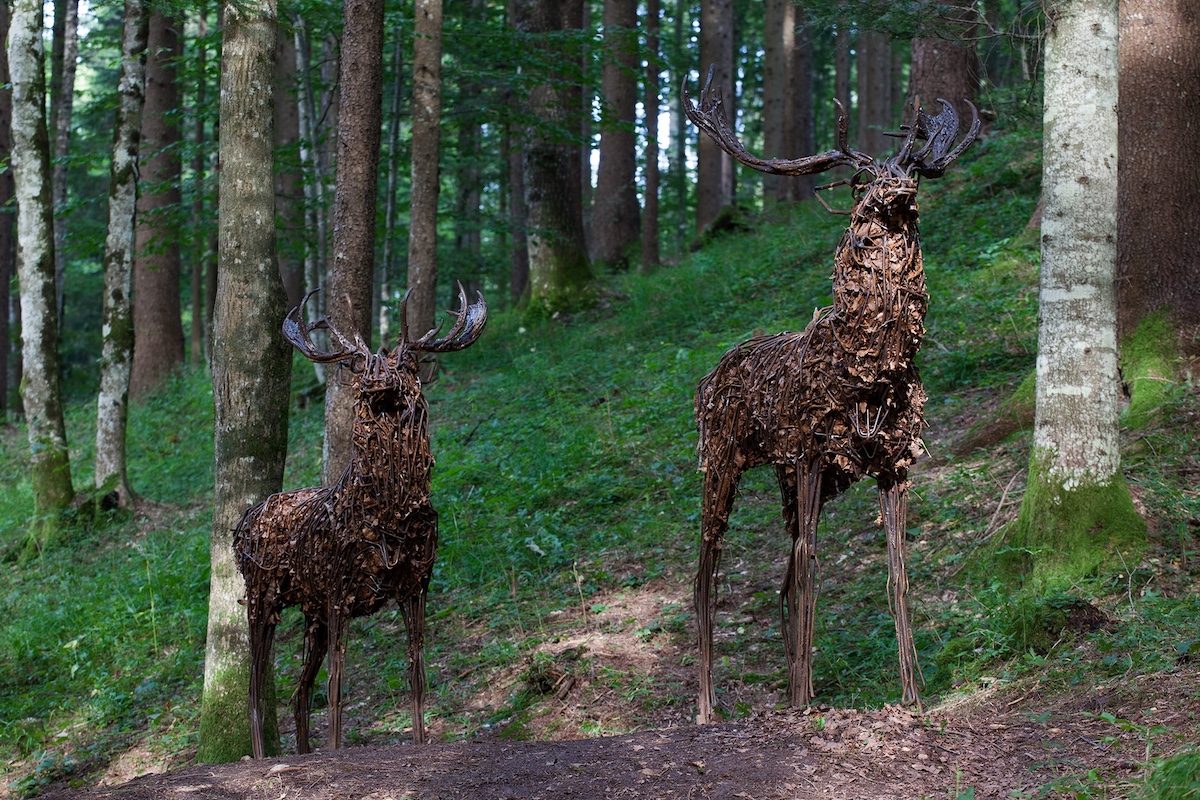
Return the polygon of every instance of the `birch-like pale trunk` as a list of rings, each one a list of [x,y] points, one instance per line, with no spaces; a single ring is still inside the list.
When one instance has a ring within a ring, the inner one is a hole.
[[[1061,3],[1047,36],[1044,114],[1042,248],[1036,402],[1035,445],[1044,455],[1048,476],[1064,481],[1064,487],[1108,482],[1119,472],[1117,352],[1115,330],[1115,290],[1117,186],[1117,0],[1075,0]]]
[[[79,25],[78,0],[66,0],[64,6],[61,70],[57,88],[58,96],[53,99],[54,106],[51,112],[51,128],[55,136],[53,170],[53,206],[55,210],[54,227],[56,278],[56,312],[60,329],[63,323],[65,291],[65,264],[66,222],[63,215],[68,196],[67,177],[67,158],[69,154],[73,108]]]
[[[139,135],[145,91],[145,55],[147,44],[148,18],[141,0],[125,0],[117,107],[110,170],[108,225],[104,257],[104,287],[102,305],[101,375],[97,407],[95,486],[103,492],[116,492],[119,506],[130,507],[134,498],[127,479],[126,440],[129,390],[134,338],[131,298],[138,177]]]
[[[214,322],[212,369],[214,406],[215,491],[211,547],[211,583],[198,760],[211,763],[236,760],[251,752],[248,710],[249,638],[243,599],[246,587],[235,566],[231,534],[244,511],[281,488],[287,441],[289,387],[291,354],[279,328],[288,308],[276,260],[273,131],[273,102],[277,21],[275,0],[226,0],[224,8],[220,118],[219,263]],[[268,753],[279,752],[272,679],[268,675],[265,736]]]
[[[38,522],[33,527],[35,542],[41,542],[55,531],[53,518],[71,502],[73,494],[59,380],[59,371],[52,207],[52,179],[49,142],[46,122],[42,2],[38,0],[17,0],[12,7],[8,46],[8,60],[12,86],[12,143],[11,162],[18,213],[17,260],[21,302],[23,375],[22,390],[31,455],[31,478]]]
[[[1135,550],[1144,538],[1144,525],[1133,508],[1120,463],[1115,287],[1117,190],[1117,0],[1063,0],[1049,10],[1051,24],[1047,32],[1044,108],[1042,242],[1034,447],[1022,508],[1010,540],[1036,591],[1094,575],[1119,552]]]

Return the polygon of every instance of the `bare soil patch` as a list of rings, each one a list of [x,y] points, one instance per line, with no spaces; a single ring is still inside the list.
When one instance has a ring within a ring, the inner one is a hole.
[[[123,785],[52,792],[45,797],[60,799],[107,798],[126,800],[281,798],[400,800],[599,798],[954,798],[971,788],[976,798],[1061,796],[1085,786],[1126,797],[1151,745],[1162,756],[1194,737],[1200,709],[1196,665],[1182,664],[1173,672],[1048,697],[1038,685],[1016,685],[950,700],[924,714],[895,707],[864,711],[823,707],[762,713],[743,722],[703,726],[688,725],[596,739],[515,742],[492,738],[418,748],[408,744],[351,748],[339,751],[214,766],[197,766],[166,774],[144,776]],[[1149,741],[1139,730],[1124,730],[1099,716],[1103,710],[1146,729],[1163,726]]]

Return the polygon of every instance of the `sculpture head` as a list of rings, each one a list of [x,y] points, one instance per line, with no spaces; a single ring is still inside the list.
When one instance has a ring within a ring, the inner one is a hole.
[[[407,293],[401,303],[401,330],[395,347],[381,347],[373,353],[356,330],[351,341],[323,317],[310,324],[304,322],[303,309],[308,300],[317,290],[310,291],[299,305],[291,310],[285,318],[282,329],[283,335],[303,356],[316,363],[337,363],[351,372],[353,391],[360,402],[393,406],[408,406],[415,402],[421,391],[419,369],[422,356],[462,350],[477,341],[484,329],[487,318],[487,307],[481,293],[475,302],[468,305],[465,291],[459,283],[459,311],[450,313],[455,321],[447,335],[438,338],[442,324],[413,341],[409,336],[406,313]],[[312,341],[311,332],[325,329],[336,348],[328,351],[322,350]]]

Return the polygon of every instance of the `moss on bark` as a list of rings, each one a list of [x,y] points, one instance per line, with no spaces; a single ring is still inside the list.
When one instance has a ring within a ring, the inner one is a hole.
[[[1046,453],[1035,453],[1031,460],[1027,488],[1018,518],[998,536],[992,550],[995,564],[1011,577],[1019,579],[1026,591],[1035,596],[1062,589],[1082,580],[1097,577],[1136,562],[1145,543],[1145,524],[1134,508],[1124,476],[1118,472],[1105,483],[1071,485],[1047,468],[1052,461]]]
[[[1121,372],[1130,394],[1130,404],[1124,415],[1123,422],[1127,428],[1136,430],[1144,427],[1155,418],[1174,386],[1180,355],[1178,344],[1178,332],[1166,314],[1158,312],[1143,319],[1121,344]]]
[[[204,712],[201,716],[197,757],[198,763],[225,763],[237,761],[251,754],[250,746],[251,740],[248,707],[249,662],[240,660],[216,671],[204,693]],[[277,712],[277,698],[273,680],[264,680],[264,745],[267,756],[279,755],[281,751]]]

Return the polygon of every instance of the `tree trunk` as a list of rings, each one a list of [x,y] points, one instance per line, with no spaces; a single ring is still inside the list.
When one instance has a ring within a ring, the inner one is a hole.
[[[509,131],[508,135],[509,145],[507,164],[509,180],[509,223],[512,244],[510,250],[509,281],[510,298],[514,305],[518,304],[526,298],[529,274],[529,254],[527,242],[527,209],[525,199],[525,186],[523,144]]]
[[[691,131],[683,106],[682,97],[679,90],[671,92],[672,102],[672,124],[671,128],[673,151],[670,167],[670,179],[675,206],[674,225],[675,250],[682,250],[686,244],[689,232],[689,180],[687,162],[687,144]],[[674,44],[675,53],[679,54],[684,51],[684,40],[685,18],[690,7],[690,0],[678,0],[675,11]],[[688,66],[676,68],[670,84],[674,87],[680,87],[685,79],[690,80]]]
[[[701,0],[700,61],[700,82],[703,87],[711,69],[712,75],[712,89],[720,93],[731,122],[736,121],[733,75],[733,34],[734,20],[732,0]],[[702,232],[714,221],[722,208],[733,201],[733,160],[709,137],[700,135],[698,148],[697,199],[697,230]]]
[[[857,53],[858,125],[858,149],[877,158],[884,158],[889,154],[890,144],[884,133],[890,127],[891,79],[891,44],[886,34],[868,31],[859,33],[859,45]]]
[[[602,113],[597,183],[591,210],[592,251],[596,262],[618,269],[628,269],[634,243],[638,241],[640,216],[636,183],[636,143],[637,67],[640,61],[637,38],[637,0],[604,0],[604,55],[601,88]]]
[[[412,130],[410,225],[407,286],[411,293],[407,307],[407,319],[413,334],[418,335],[434,327],[436,314],[437,248],[437,214],[439,198],[440,123],[441,113],[441,54],[442,0],[417,0],[413,52]]]
[[[817,151],[815,133],[815,106],[813,88],[813,43],[811,30],[805,18],[802,4],[794,3],[794,22],[797,26],[794,49],[791,109],[788,128],[791,139],[790,151],[793,158],[806,156]],[[811,198],[816,181],[814,176],[808,175],[788,179],[788,200],[799,201]]]
[[[906,101],[910,103],[919,97],[923,105],[935,114],[940,111],[939,97],[952,103],[965,123],[971,120],[971,112],[965,101],[975,102],[979,90],[979,61],[975,45],[974,25],[968,22],[953,27],[962,38],[957,40],[933,37],[917,37],[912,40],[909,82]]]
[[[54,225],[56,276],[56,313],[60,330],[63,324],[66,251],[66,226],[64,216],[68,196],[67,177],[67,162],[70,146],[79,27],[78,0],[57,0],[54,4],[54,26],[53,30],[50,99],[50,130],[55,136],[53,170],[53,205],[55,210]]]
[[[660,0],[647,0],[646,23],[645,21],[647,61],[644,83],[643,104],[645,111],[646,145],[644,157],[645,193],[641,234],[641,272],[648,273],[658,266],[660,259],[659,236],[659,189],[660,181],[658,132],[660,108],[660,82],[659,77],[660,63],[659,42]]]
[[[553,75],[535,83],[527,96],[528,109],[540,121],[528,134],[523,154],[529,259],[529,309],[535,313],[551,315],[587,304],[593,298],[592,272],[586,250],[578,172],[578,145],[555,137],[554,129],[569,128],[571,124],[567,112],[570,102],[568,95],[577,89],[568,86],[561,75]],[[559,4],[551,0],[520,0],[516,4],[515,22],[519,30],[531,35],[531,46],[542,49],[548,63],[563,55],[556,51],[554,34],[565,30],[568,23]]]
[[[794,158],[808,154],[789,151],[793,143],[788,123],[793,111],[791,105],[794,101],[793,83],[795,50],[795,25],[793,0],[767,0],[764,6],[763,88],[762,92],[763,156],[769,158]],[[788,178],[763,173],[762,177],[764,198],[768,202],[784,201],[788,196]]]
[[[54,535],[57,515],[72,501],[73,492],[59,381],[58,332],[55,310],[55,279],[50,156],[45,111],[44,53],[42,39],[42,2],[18,0],[13,6],[8,43],[8,60],[12,87],[11,158],[18,215],[17,257],[21,302],[23,367],[22,393],[31,453],[31,475],[37,521],[32,530],[34,544],[43,543]]]
[[[1047,37],[1044,113],[1042,250],[1034,444],[1026,493],[1009,542],[1013,553],[1027,553],[1014,566],[1027,575],[1034,592],[1067,585],[1111,563],[1116,554],[1136,550],[1144,538],[1144,526],[1134,510],[1120,465],[1115,291],[1117,188],[1117,0],[1067,0],[1052,8]]]
[[[333,247],[334,261],[329,275],[326,314],[332,325],[349,336],[358,333],[368,342],[371,336],[371,305],[374,278],[377,175],[381,139],[382,63],[384,21],[383,0],[350,0],[345,3],[340,75],[337,174],[335,196]],[[323,480],[327,484],[337,481],[349,461],[353,420],[353,394],[348,384],[330,379],[326,384],[326,399]]]
[[[850,36],[848,23],[838,22],[835,40],[835,54],[834,97],[841,102],[849,115],[853,108],[852,98],[850,92]]]
[[[385,226],[383,255],[379,278],[380,290],[379,329],[381,344],[388,346],[390,339],[389,305],[392,299],[391,281],[398,271],[395,242],[397,223],[397,197],[401,149],[400,127],[403,91],[403,55],[402,28],[395,28],[395,39],[392,65],[393,79],[389,113],[387,185],[385,197]]]
[[[303,254],[304,223],[302,211],[302,177],[296,168],[298,163],[289,158],[276,175],[276,225],[278,234],[277,251],[280,273],[288,299],[289,307],[299,306],[305,292]],[[299,118],[296,87],[296,57],[294,39],[288,36],[277,36],[274,123],[277,151],[294,152],[299,140]]]
[[[130,508],[135,500],[127,479],[126,438],[131,367],[134,345],[134,323],[132,318],[131,297],[138,177],[137,162],[146,77],[146,55],[149,21],[141,0],[126,0],[122,36],[122,54],[110,172],[108,227],[104,258],[104,282],[100,388],[97,403],[96,453],[94,479],[96,488],[103,494],[115,493],[120,507]]]
[[[1132,395],[1126,422],[1133,427],[1150,420],[1179,376],[1180,341],[1193,340],[1200,329],[1200,178],[1200,161],[1195,148],[1195,137],[1200,128],[1200,104],[1195,103],[1195,88],[1200,82],[1200,38],[1196,34],[1200,11],[1192,0],[1122,0],[1121,7],[1120,53],[1119,160],[1117,238],[1119,331],[1122,348],[1122,372]]]
[[[11,168],[0,172],[0,426],[7,422],[9,403],[9,383],[10,354],[9,319],[11,302],[10,287],[16,271],[16,251],[14,237],[14,213],[9,204],[13,197],[14,190]],[[0,47],[0,152],[11,153],[12,97],[6,47]],[[8,3],[0,3],[0,42],[7,42],[9,26]]]
[[[221,151],[218,284],[213,347],[215,478],[208,627],[198,760],[207,763],[234,761],[251,752],[246,688],[249,680],[249,640],[244,607],[237,602],[244,594],[244,584],[235,567],[231,534],[244,511],[281,488],[286,451],[291,354],[279,330],[287,305],[276,261],[274,225],[263,223],[274,218],[272,103],[276,41],[276,7],[273,0],[255,3],[229,0],[224,7],[221,101]],[[265,703],[265,739],[268,753],[278,753],[279,744],[274,702]],[[274,687],[270,670],[266,685]]]
[[[143,158],[141,168],[133,284],[133,321],[136,338],[130,384],[130,395],[136,398],[154,389],[184,361],[184,341],[181,315],[179,230],[173,219],[180,202],[180,132],[175,116],[180,106],[175,61],[179,54],[178,21],[156,10],[151,15],[146,63],[146,86],[141,139]]]
[[[190,289],[191,297],[190,359],[193,364],[199,364],[205,356],[204,340],[208,333],[205,328],[204,277],[207,249],[207,228],[205,212],[206,131],[205,127],[207,103],[207,25],[208,3],[202,0],[197,15],[197,47],[195,55],[197,72],[200,77],[196,82],[195,109],[194,155],[192,161],[192,179],[195,185],[192,214],[193,229],[196,233],[191,244],[192,252]]]
[[[307,27],[300,15],[295,12],[293,19],[295,49],[299,82],[298,90],[299,94],[300,158],[309,174],[309,180],[304,181],[306,230],[316,237],[306,243],[305,268],[305,282],[309,289],[326,288],[328,240],[325,185],[327,174],[324,148],[319,143],[317,94],[313,85],[312,74],[311,43]],[[314,324],[324,313],[326,292],[318,292],[305,306],[307,321]],[[312,366],[319,385],[326,385],[326,365],[313,362]]]
[[[483,89],[471,76],[463,76],[459,81],[455,178],[454,253],[452,277],[467,287],[469,298],[480,287],[484,269],[482,262],[481,212],[483,183],[481,169],[483,158],[483,114],[479,113]],[[463,24],[470,29],[484,26],[485,6],[480,0],[470,0],[465,6]],[[453,288],[450,293],[456,298],[458,293]]]

